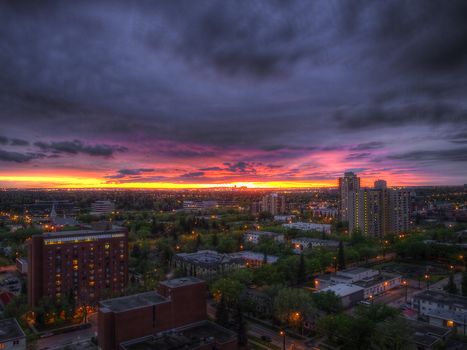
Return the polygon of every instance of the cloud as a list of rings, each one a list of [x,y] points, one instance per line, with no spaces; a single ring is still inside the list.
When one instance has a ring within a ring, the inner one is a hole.
[[[426,161],[447,162],[467,162],[467,147],[463,147],[465,148],[461,148],[442,150],[430,150],[416,151],[399,154],[395,154],[387,157],[390,159],[409,161],[417,161],[422,162]]]
[[[374,141],[370,142],[362,143],[350,148],[351,150],[356,151],[372,150],[376,149],[380,149],[384,147],[384,143],[382,142],[377,141]]]
[[[363,159],[368,158],[371,156],[371,153],[367,152],[362,152],[364,153],[352,153],[347,156],[346,159],[347,160],[353,161],[354,160],[359,160]]]
[[[5,137],[0,135],[0,144],[6,145],[8,142],[8,138]]]
[[[71,141],[51,142],[50,143],[44,142],[39,141],[34,143],[34,145],[44,151],[48,151],[52,152],[56,154],[71,154],[75,155],[79,153],[94,156],[109,157],[118,152],[119,153],[126,152],[128,149],[122,146],[101,144],[91,145],[84,144],[82,141],[76,140]]]
[[[10,140],[10,145],[15,146],[27,146],[29,145],[29,141],[14,138]]]
[[[204,176],[205,173],[201,171],[197,172],[191,172],[180,175],[179,177],[184,179],[189,178],[198,178]]]
[[[0,150],[0,161],[19,163],[26,163],[34,159],[44,158],[45,156],[44,154],[38,153],[25,153],[13,152],[2,150]]]

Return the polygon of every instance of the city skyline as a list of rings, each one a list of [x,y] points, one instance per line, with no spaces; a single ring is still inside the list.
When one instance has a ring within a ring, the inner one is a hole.
[[[0,188],[199,188],[240,186],[273,188],[337,187],[337,179],[346,171],[357,172],[364,186],[371,186],[376,179],[386,179],[389,186],[456,185],[467,183],[467,108],[466,104],[467,42],[467,5],[464,1],[318,2],[249,2],[232,4],[214,1],[165,3],[81,2],[72,6],[53,2],[7,2],[0,3]]]

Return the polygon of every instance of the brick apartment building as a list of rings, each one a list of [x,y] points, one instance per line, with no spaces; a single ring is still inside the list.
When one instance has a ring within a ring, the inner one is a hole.
[[[164,349],[166,343],[175,344],[184,349],[208,349],[229,350],[237,349],[236,338],[235,334],[226,329],[207,321],[206,304],[207,283],[194,277],[185,277],[160,282],[158,290],[149,292],[101,301],[98,314],[98,340],[99,348],[103,350],[143,349]]]
[[[32,236],[28,243],[28,260],[29,264],[28,283],[28,304],[32,307],[38,304],[41,298],[47,297],[56,302],[71,297],[75,300],[77,305],[96,305],[98,300],[123,293],[128,281],[128,234],[126,229],[118,227],[106,227],[101,229],[96,229],[72,231],[50,232]]]

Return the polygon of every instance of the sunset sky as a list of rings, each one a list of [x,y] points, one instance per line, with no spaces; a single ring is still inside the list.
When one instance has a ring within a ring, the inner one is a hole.
[[[377,178],[386,179],[390,185],[460,185],[467,182],[467,1],[356,1],[167,1],[99,2],[1,1],[0,9],[0,187],[121,187],[168,188],[238,185],[276,187],[336,186],[337,177],[347,170],[357,171],[367,185]]]

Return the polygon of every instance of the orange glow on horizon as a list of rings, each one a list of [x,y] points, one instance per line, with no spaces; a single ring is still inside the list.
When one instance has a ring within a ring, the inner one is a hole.
[[[221,187],[229,188],[234,187],[263,188],[306,188],[335,187],[337,182],[333,180],[313,181],[281,181],[259,182],[243,182],[221,183],[182,183],[160,182],[138,182],[126,183],[110,182],[97,178],[93,178],[66,176],[0,176],[0,180],[10,185],[6,187],[45,188],[63,188],[78,189],[103,188],[142,189],[197,189]]]

